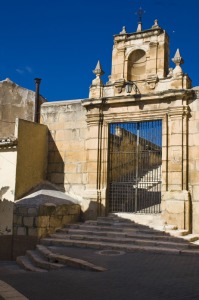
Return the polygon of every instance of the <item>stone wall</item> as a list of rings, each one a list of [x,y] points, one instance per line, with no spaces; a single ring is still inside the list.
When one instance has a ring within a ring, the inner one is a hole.
[[[66,101],[46,103],[42,105],[41,112],[41,117],[42,123],[48,126],[49,130],[49,141],[48,146],[49,150],[48,155],[48,164],[47,179],[51,182],[57,185],[59,189],[76,198],[81,200],[85,190],[85,186],[87,182],[87,164],[86,141],[87,132],[86,115],[86,111],[82,106],[80,100],[76,100],[72,101]]]
[[[70,205],[66,204],[58,205],[51,203],[46,203],[42,205],[38,206],[32,205],[19,205],[16,203],[14,207],[13,226],[13,234],[16,236],[25,236],[41,238],[55,232],[56,229],[64,227],[64,225],[78,221],[80,217],[80,206],[77,204],[72,204]]]
[[[34,104],[35,94],[34,92],[21,87],[16,84],[7,78],[6,80],[0,82],[0,108],[1,106],[0,113],[0,137],[9,137],[14,135],[15,127],[15,121],[16,117],[19,118],[28,120],[32,121],[34,116]]]
[[[18,118],[30,121],[34,120],[35,95],[35,92],[22,87],[13,82],[9,79],[5,79],[7,80],[0,81],[0,138],[14,137],[15,127],[15,119]],[[40,96],[40,104],[47,100]]]
[[[191,205],[192,215],[192,229],[194,233],[199,233],[199,88],[196,88],[195,91],[196,95],[194,101],[190,101],[189,105],[190,107],[190,114],[191,116],[189,120],[189,137],[188,135],[189,151],[188,153],[189,157],[189,166],[188,164],[189,172],[189,186],[188,186],[191,196],[191,201],[192,207]]]

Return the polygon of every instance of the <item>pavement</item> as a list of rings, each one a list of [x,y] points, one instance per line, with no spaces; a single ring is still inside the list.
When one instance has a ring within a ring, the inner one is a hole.
[[[79,248],[69,248],[53,247],[56,252],[75,257],[84,259],[103,267],[108,271],[100,272],[94,272],[68,267],[59,270],[41,273],[25,271],[18,266],[13,262],[0,262],[0,282],[6,283],[13,293],[16,292],[15,296],[11,293],[3,294],[0,288],[0,299],[13,300],[23,299],[38,300],[63,300],[88,300],[92,299],[99,300],[125,300],[129,299],[138,300],[192,300],[199,299],[199,258],[196,256],[188,256],[140,253],[129,253],[112,251],[102,252],[98,250]]]

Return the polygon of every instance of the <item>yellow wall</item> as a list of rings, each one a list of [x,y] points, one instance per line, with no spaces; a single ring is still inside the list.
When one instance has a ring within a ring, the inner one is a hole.
[[[47,154],[47,133],[48,135],[47,126],[19,119],[18,124],[18,144],[17,151],[18,149],[17,158],[16,183],[15,194],[15,199],[18,200],[24,195],[32,188],[36,186],[46,178]]]

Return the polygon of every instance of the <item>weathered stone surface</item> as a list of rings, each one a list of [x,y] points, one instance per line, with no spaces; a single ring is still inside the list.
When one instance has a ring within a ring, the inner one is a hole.
[[[56,205],[52,203],[47,204],[49,205],[41,205],[39,208],[38,215],[41,216],[49,216],[55,213],[56,211]]]
[[[14,214],[13,217],[13,224],[16,225],[23,225],[23,217],[19,215]]]
[[[36,227],[47,228],[50,226],[50,216],[39,216],[35,218],[35,225]]]
[[[25,227],[17,227],[17,235],[26,235],[27,233],[27,231]]]
[[[73,220],[72,219],[72,215],[64,215],[62,219],[62,225],[66,225],[72,222]],[[74,216],[76,217],[75,221],[79,220],[78,219],[78,216]]]
[[[38,229],[36,228],[28,228],[28,236],[32,236],[37,237],[38,235]]]
[[[28,215],[28,208],[23,206],[18,208],[18,213],[23,216],[23,215],[26,216]]]
[[[33,207],[29,208],[28,209],[28,215],[31,216],[36,216],[37,214],[37,208],[31,208]]]
[[[164,192],[162,202],[162,213],[164,220],[169,224],[177,225],[178,229],[185,229],[190,230],[190,196],[188,191],[172,191],[168,192]]]
[[[28,217],[30,216],[26,217],[23,217],[23,225],[29,227],[33,227],[34,225],[34,217]]]
[[[50,219],[49,221],[50,227],[57,228],[63,227],[62,226],[62,216],[58,216],[55,215],[51,216],[50,215]]]
[[[2,121],[0,118],[0,137],[8,137],[14,135],[15,127],[15,121],[16,117],[29,120],[33,122],[34,114],[35,92],[31,91],[19,86],[7,78],[6,80],[0,81],[0,103],[2,115],[3,116]],[[10,122],[8,127],[8,123],[2,122],[3,121]]]

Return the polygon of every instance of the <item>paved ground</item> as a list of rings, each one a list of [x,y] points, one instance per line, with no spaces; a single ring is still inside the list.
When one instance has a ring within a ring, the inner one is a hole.
[[[129,253],[117,256],[101,255],[94,250],[71,248],[67,250],[59,250],[64,253],[73,256],[83,258],[109,269],[105,272],[99,272],[99,273],[69,268],[65,268],[61,270],[44,273],[33,273],[24,271],[19,268],[13,263],[0,262],[0,279],[9,284],[29,299],[32,300],[63,300],[88,300],[92,299],[99,300],[124,300],[128,299],[139,300],[192,300],[199,299],[199,257],[183,256],[137,253]]]

